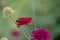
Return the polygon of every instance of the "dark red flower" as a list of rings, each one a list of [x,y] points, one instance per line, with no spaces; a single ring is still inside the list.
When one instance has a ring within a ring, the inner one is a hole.
[[[33,30],[31,35],[30,40],[50,40],[51,36],[49,32],[45,29],[43,28],[38,28],[40,29]]]
[[[20,35],[20,31],[16,30],[12,30],[11,32],[11,36],[15,37],[19,37]]]
[[[29,25],[30,21],[31,23],[32,18],[22,17],[23,18],[18,18],[16,21],[17,27],[20,27],[22,25]]]

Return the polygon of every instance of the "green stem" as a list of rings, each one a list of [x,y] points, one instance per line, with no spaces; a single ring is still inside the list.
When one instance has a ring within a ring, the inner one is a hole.
[[[30,35],[26,27],[23,27],[28,36],[30,36]]]
[[[33,0],[31,0],[32,8],[33,12],[34,24],[35,29],[36,27],[36,18],[35,7]]]
[[[16,23],[13,17],[11,15],[8,17],[10,17],[15,24],[16,24]]]
[[[24,31],[22,27],[21,29],[22,31],[28,40],[29,40],[29,38],[25,32]]]

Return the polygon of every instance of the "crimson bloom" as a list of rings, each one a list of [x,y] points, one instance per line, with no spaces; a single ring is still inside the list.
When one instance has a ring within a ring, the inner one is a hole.
[[[19,37],[20,35],[20,31],[16,30],[12,30],[11,32],[11,36],[15,37]]]
[[[18,28],[22,25],[29,25],[30,21],[31,23],[32,18],[22,17],[23,18],[18,18],[16,21],[16,23]]]
[[[43,28],[38,28],[40,29],[33,30],[31,35],[30,40],[50,40],[51,36],[49,32],[45,29]]]

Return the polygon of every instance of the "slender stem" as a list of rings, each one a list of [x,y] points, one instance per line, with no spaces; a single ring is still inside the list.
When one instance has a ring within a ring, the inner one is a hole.
[[[15,20],[13,19],[11,15],[8,17],[10,17],[15,24],[16,24]]]
[[[25,32],[28,34],[29,37],[30,35],[28,31],[27,28],[24,27]]]
[[[34,24],[35,29],[36,27],[36,18],[35,7],[33,0],[31,0],[32,8],[33,12]]]
[[[24,31],[22,27],[21,29],[22,31],[28,40],[29,40],[29,38],[25,32]]]

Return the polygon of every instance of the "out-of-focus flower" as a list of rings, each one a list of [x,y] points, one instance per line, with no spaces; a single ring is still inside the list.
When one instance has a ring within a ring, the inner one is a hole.
[[[10,32],[11,36],[15,37],[19,37],[20,35],[20,31],[16,30],[13,30]]]
[[[43,28],[38,28],[40,29],[33,30],[31,35],[30,40],[50,40],[51,36],[49,32],[45,29]]]
[[[0,40],[8,40],[8,38],[4,37],[3,36]]]
[[[14,11],[11,7],[5,7],[3,10],[3,16],[7,16],[15,12]]]
[[[24,17],[20,18],[19,17],[16,21],[17,26],[18,28],[22,25],[29,25],[30,21],[31,23],[32,18]]]

